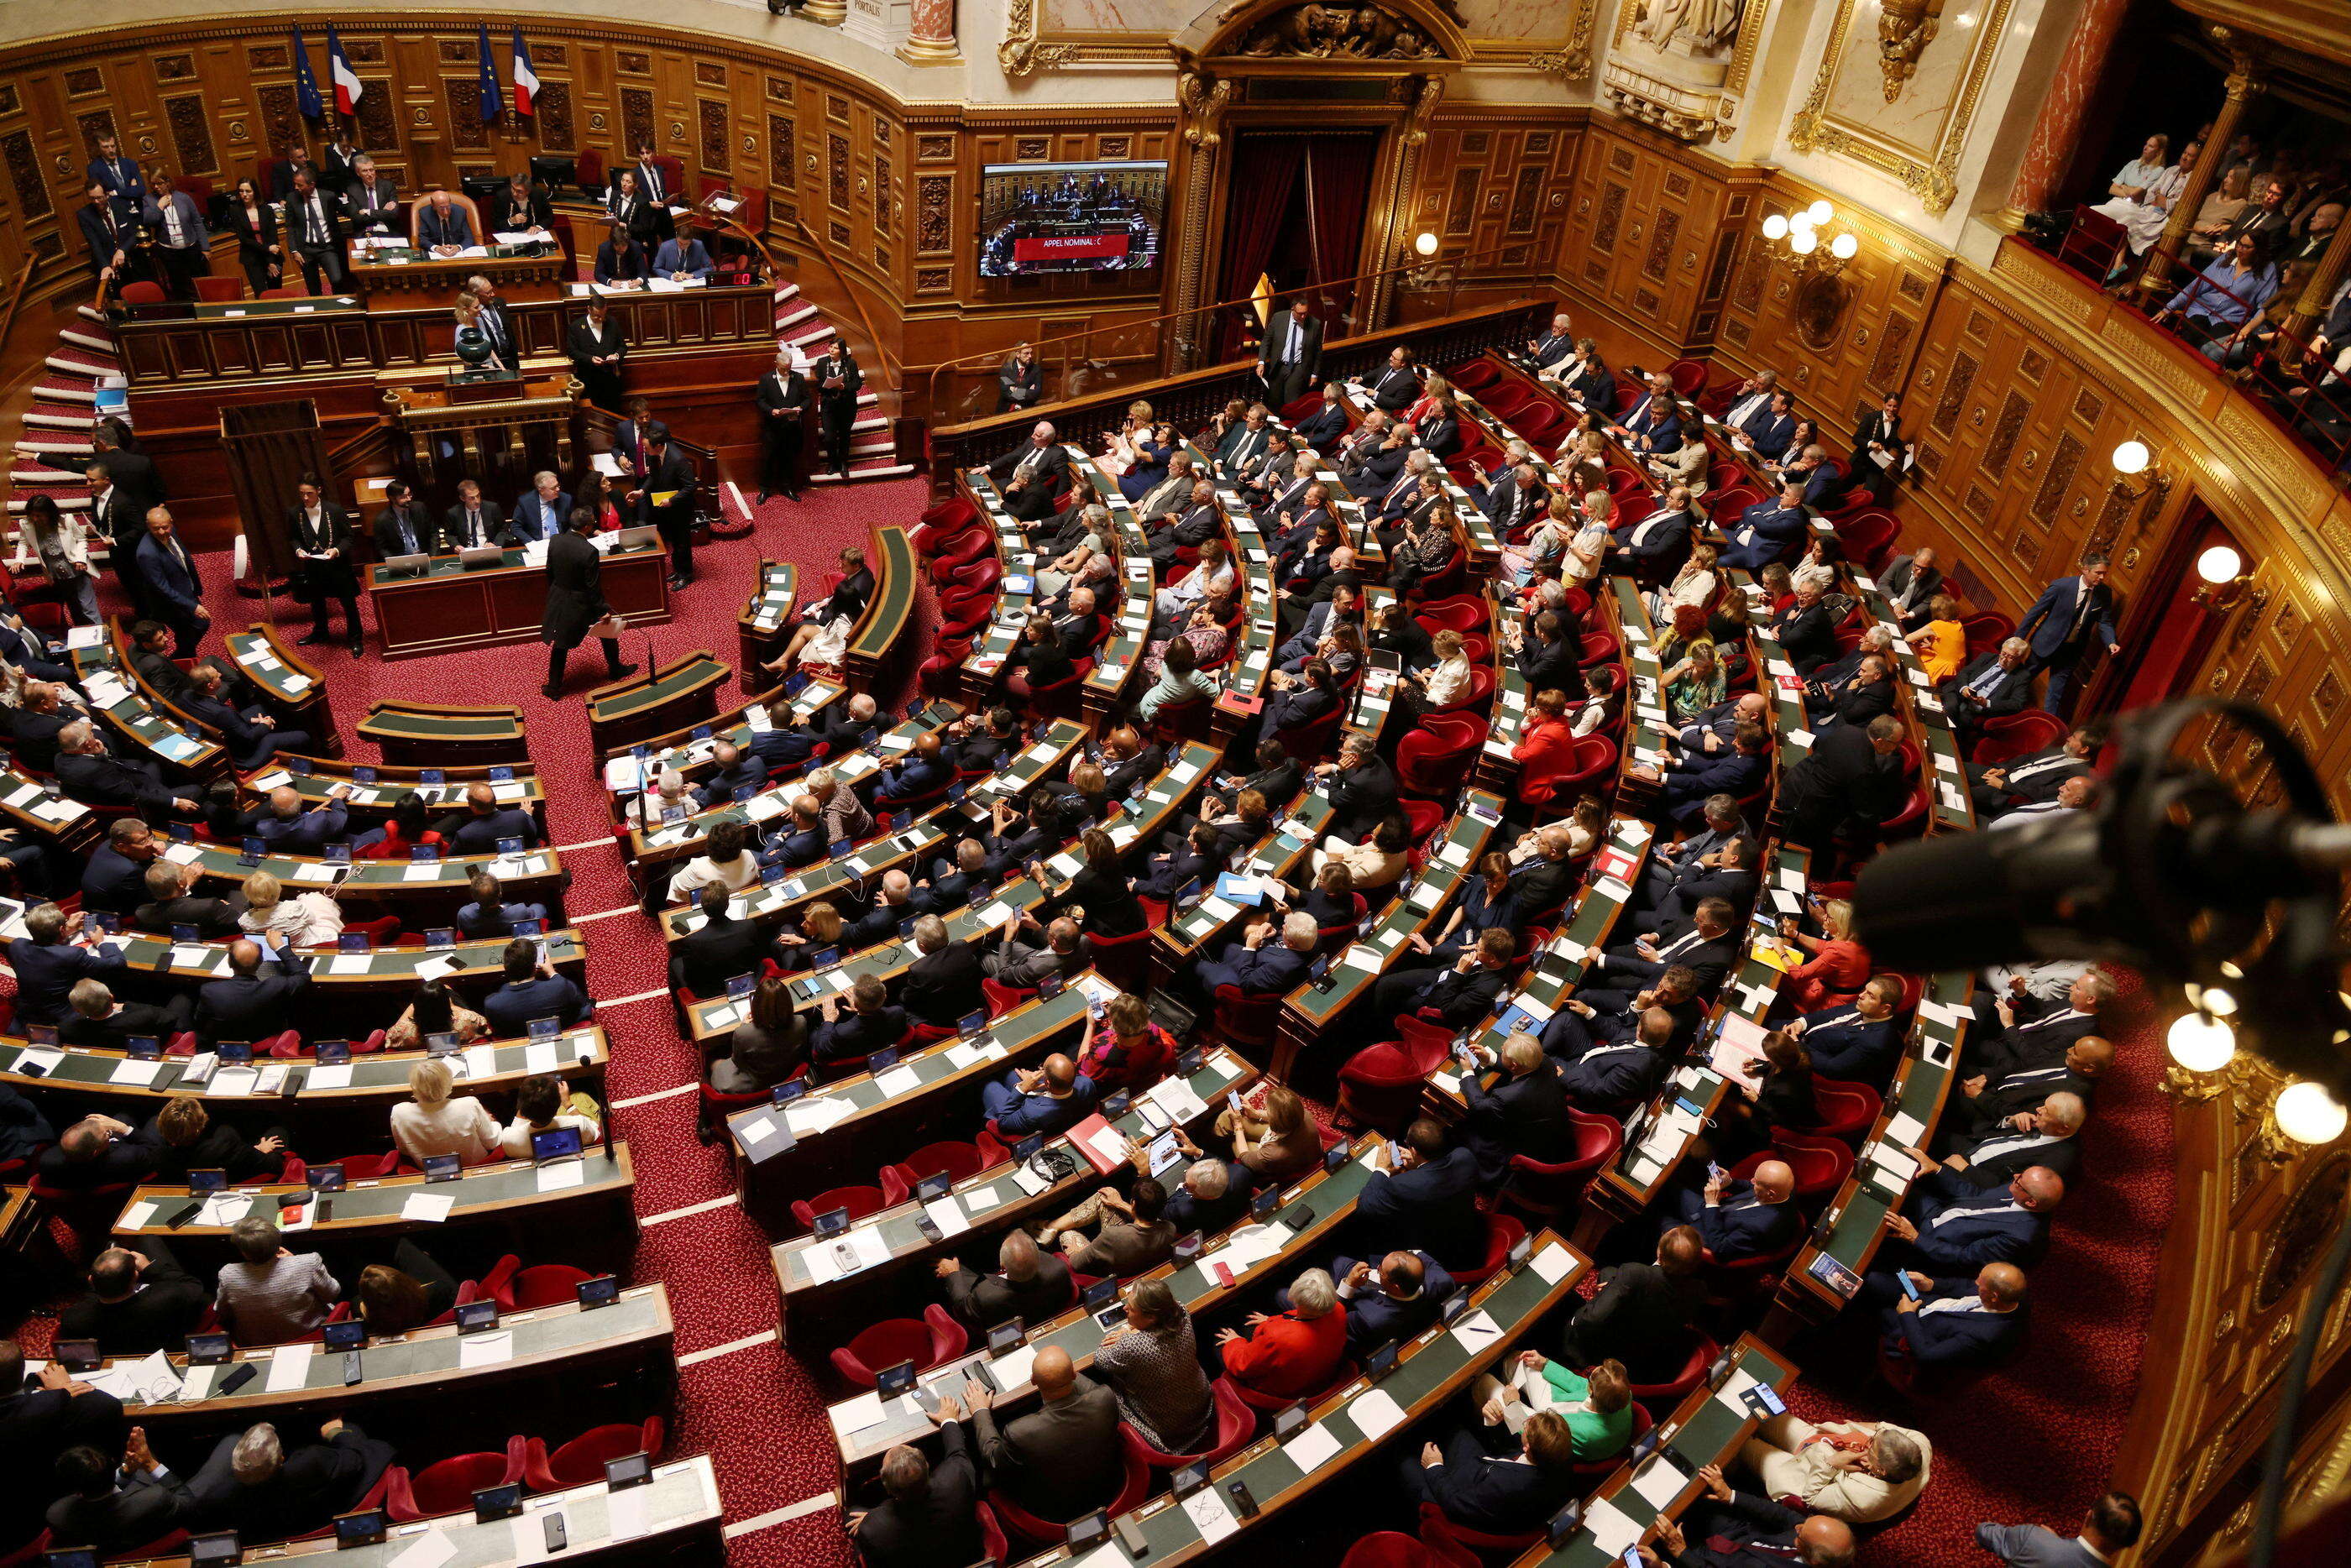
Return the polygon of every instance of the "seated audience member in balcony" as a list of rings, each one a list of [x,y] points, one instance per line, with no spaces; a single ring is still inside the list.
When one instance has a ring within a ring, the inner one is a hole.
[[[410,1101],[394,1106],[390,1116],[392,1138],[405,1161],[420,1168],[427,1158],[453,1154],[470,1165],[496,1157],[502,1131],[496,1118],[475,1096],[454,1096],[455,1075],[445,1058],[433,1057],[414,1064],[409,1071]]]
[[[1665,1081],[1679,1043],[1680,1027],[1675,1013],[1663,1005],[1640,1006],[1636,996],[1631,1008],[1604,1012],[1580,998],[1566,998],[1542,1038],[1546,1052],[1562,1064],[1558,1072],[1563,1098],[1589,1111],[1607,1115],[1650,1097]]]
[[[1487,1223],[1477,1209],[1478,1165],[1475,1152],[1431,1117],[1422,1116],[1410,1123],[1392,1168],[1383,1149],[1381,1168],[1370,1178],[1358,1199],[1353,1232],[1391,1245],[1424,1251],[1449,1267],[1474,1267],[1484,1256]]]
[[[1771,1497],[1796,1499],[1814,1512],[1851,1523],[1869,1523],[1891,1518],[1915,1501],[1928,1482],[1930,1448],[1923,1434],[1888,1423],[1826,1422],[1817,1426],[1789,1411],[1766,1420],[1740,1450],[1739,1466],[1758,1479]]]
[[[1287,1306],[1276,1314],[1251,1312],[1244,1321],[1247,1334],[1229,1327],[1219,1331],[1217,1341],[1224,1374],[1253,1393],[1277,1399],[1296,1398],[1327,1387],[1335,1376],[1348,1348],[1348,1314],[1341,1303],[1331,1273],[1311,1268],[1299,1274],[1285,1293]]]
[[[2124,227],[2130,254],[2143,254],[2162,232],[2200,151],[2200,143],[2191,138],[2177,160],[2171,159],[2169,136],[2158,131],[2148,136],[2137,156],[2122,166],[2109,182],[2108,199],[2090,210]]]
[[[507,944],[501,958],[503,982],[485,998],[482,1010],[494,1033],[501,1038],[517,1038],[528,1034],[531,1020],[553,1016],[562,1028],[569,1028],[594,1013],[593,1005],[572,980],[557,972],[551,958],[541,962],[534,941],[518,938]]]
[[[2152,318],[2156,324],[2170,326],[2216,364],[2226,365],[2231,352],[2249,339],[2280,286],[2279,269],[2262,254],[2262,241],[2252,234],[2239,234],[2231,251],[2219,256],[2167,300]]]
[[[1115,1187],[1105,1186],[1045,1226],[1038,1235],[1041,1245],[1061,1247],[1073,1272],[1085,1275],[1130,1277],[1155,1267],[1171,1254],[1177,1231],[1165,1217],[1167,1195],[1160,1181],[1145,1177],[1134,1182],[1131,1198],[1121,1196]],[[1091,1241],[1079,1232],[1093,1227],[1097,1233]]]
[[[1057,1053],[1036,1069],[1015,1068],[983,1085],[982,1097],[985,1114],[1005,1138],[1014,1139],[1036,1134],[1051,1137],[1086,1116],[1098,1096],[1094,1084],[1080,1073],[1073,1059]]]
[[[319,1328],[342,1293],[341,1287],[318,1253],[294,1253],[285,1247],[279,1228],[272,1219],[249,1214],[231,1227],[230,1242],[236,1258],[221,1267],[214,1293],[214,1309],[238,1345],[275,1345],[303,1338]]]
[[[203,1045],[208,1049],[225,1040],[257,1043],[282,1033],[291,1026],[292,1003],[310,981],[309,962],[281,931],[272,929],[259,940],[241,940],[229,945],[229,974],[200,986],[193,1023]],[[265,946],[272,958],[268,973],[262,971]]]
[[[535,1136],[552,1131],[577,1132],[583,1147],[594,1147],[602,1140],[601,1120],[596,1100],[583,1091],[571,1091],[561,1078],[552,1074],[533,1074],[517,1087],[517,1116],[500,1133],[499,1150],[509,1158],[531,1158]]]
[[[319,1428],[321,1441],[302,1444],[288,1454],[275,1426],[266,1421],[220,1438],[188,1485],[206,1525],[234,1529],[242,1541],[284,1541],[329,1527],[335,1516],[351,1511],[375,1488],[397,1454],[392,1443],[368,1437],[360,1428],[337,1415]]]
[[[2252,174],[2248,198],[2234,218],[2216,233],[2201,235],[2191,234],[2185,259],[2189,266],[2201,268],[2217,257],[2225,259],[2233,250],[2237,239],[2249,235],[2270,246],[2280,244],[2292,234],[2292,211],[2294,187],[2291,177],[2282,171]]]
[[[1719,559],[1724,569],[1756,572],[1792,555],[1810,533],[1810,514],[1806,504],[1806,481],[1800,477],[1782,480],[1777,501],[1758,502],[1744,512],[1735,525],[1726,529],[1729,543]]]
[[[1481,931],[1474,947],[1463,951],[1451,967],[1411,970],[1380,976],[1374,987],[1374,1009],[1378,1015],[1394,1018],[1435,1009],[1442,1026],[1458,1031],[1487,1016],[1507,982],[1517,946],[1510,929],[1496,926]]]
[[[942,1259],[936,1266],[950,1311],[963,1322],[982,1332],[1016,1317],[1030,1324],[1040,1324],[1067,1309],[1076,1299],[1067,1263],[1057,1254],[1042,1250],[1026,1230],[1015,1230],[1006,1234],[998,1248],[998,1272],[987,1274],[976,1273],[955,1258]]]
[[[160,1350],[179,1353],[188,1334],[196,1329],[210,1303],[204,1284],[183,1267],[160,1238],[138,1238],[127,1245],[108,1247],[93,1260],[88,1275],[89,1293],[64,1309],[56,1328],[58,1341],[92,1340],[106,1357],[141,1357]]]
[[[1093,1371],[1113,1390],[1123,1418],[1147,1444],[1165,1454],[1200,1452],[1214,1444],[1218,1416],[1207,1379],[1202,1371],[1190,1317],[1162,1277],[1136,1281],[1124,1291],[1125,1323],[1111,1330],[1097,1354]]]
[[[1763,1161],[1748,1181],[1709,1175],[1702,1189],[1683,1184],[1667,1194],[1665,1207],[1682,1222],[1695,1227],[1713,1261],[1721,1264],[1767,1255],[1785,1246],[1802,1230],[1804,1220],[1793,1200],[1795,1179],[1791,1167],[1777,1158]]]
[[[1509,1035],[1499,1053],[1482,1053],[1482,1065],[1500,1068],[1500,1075],[1491,1090],[1482,1086],[1476,1075],[1465,1075],[1462,1087],[1468,1111],[1464,1135],[1477,1158],[1480,1181],[1490,1188],[1505,1179],[1513,1155],[1545,1163],[1560,1163],[1573,1150],[1573,1132],[1567,1117],[1566,1096],[1558,1068],[1545,1054],[1537,1037],[1521,1032]]]
[[[1198,962],[1195,971],[1201,988],[1212,994],[1222,986],[1231,985],[1249,998],[1285,994],[1304,980],[1319,935],[1311,916],[1301,911],[1286,916],[1279,930],[1269,921],[1250,926],[1240,941],[1228,943],[1217,959]]]
[[[2034,674],[2032,644],[2022,636],[2012,636],[2003,640],[1997,649],[1977,656],[1954,676],[1936,688],[1959,737],[1961,754],[1968,754],[1990,721],[2020,713],[2029,703]]]
[[[1915,1301],[1901,1290],[1892,1271],[1875,1271],[1865,1277],[1855,1299],[1856,1306],[1876,1311],[1885,1350],[1925,1371],[1954,1371],[1989,1366],[2002,1361],[2019,1347],[2030,1322],[2024,1271],[2009,1262],[1991,1262],[1970,1274],[1938,1277],[1915,1270],[1906,1271],[1918,1293]]]
[[[152,1180],[172,1185],[186,1185],[190,1170],[220,1170],[233,1186],[257,1179],[277,1180],[286,1165],[288,1138],[282,1127],[269,1127],[256,1142],[234,1127],[212,1119],[202,1100],[193,1094],[171,1096],[140,1134],[157,1152]]]
[[[305,948],[334,942],[345,926],[343,911],[329,895],[314,889],[288,892],[275,876],[258,869],[247,877],[241,888],[246,907],[238,919],[242,929],[257,936],[273,934],[284,938],[289,945]]]
[[[888,1002],[886,989],[878,976],[862,973],[850,989],[846,1011],[836,996],[828,995],[818,1004],[821,1021],[810,1032],[810,1052],[816,1063],[826,1064],[863,1058],[874,1052],[900,1045],[913,1027],[904,1009]]]
[[[1624,1365],[1633,1381],[1643,1384],[1668,1383],[1681,1373],[1695,1342],[1698,1314],[1705,1297],[1699,1272],[1705,1245],[1695,1228],[1679,1224],[1663,1231],[1653,1262],[1631,1262],[1601,1271],[1597,1293],[1579,1307],[1564,1330],[1561,1357],[1567,1366],[1592,1366],[1611,1358]]]
[[[1050,1345],[1038,1353],[1029,1373],[1040,1399],[1037,1410],[998,1426],[990,1407],[994,1396],[975,1378],[966,1378],[965,1397],[975,1408],[974,1418],[987,1470],[995,1484],[1028,1512],[1061,1523],[1108,1504],[1118,1490],[1123,1464],[1117,1434],[1120,1408],[1110,1389],[1076,1372],[1069,1353]]]
[[[1388,1343],[1409,1340],[1435,1321],[1456,1283],[1445,1268],[1425,1251],[1401,1250],[1388,1251],[1374,1262],[1339,1257],[1331,1269],[1345,1314],[1345,1340],[1348,1353],[1361,1358]],[[1289,1306],[1286,1292],[1277,1295],[1277,1304]]]
[[[1840,832],[1861,840],[1874,840],[1880,824],[1899,809],[1912,781],[1899,756],[1904,727],[1892,715],[1883,715],[1864,726],[1838,725],[1822,734],[1805,757],[1782,771],[1777,796],[1786,838],[1808,847],[1825,848]]]

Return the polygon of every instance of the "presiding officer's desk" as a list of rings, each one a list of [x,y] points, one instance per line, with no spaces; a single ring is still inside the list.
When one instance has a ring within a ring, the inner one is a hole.
[[[721,1501],[709,1457],[705,1454],[654,1467],[648,1482],[615,1492],[601,1482],[524,1498],[520,1515],[478,1523],[470,1511],[392,1526],[384,1542],[339,1550],[331,1535],[249,1550],[246,1561],[300,1561],[317,1553],[336,1568],[389,1568],[423,1545],[426,1560],[445,1568],[512,1568],[550,1561],[612,1565],[717,1562],[723,1557]],[[545,1550],[546,1517],[559,1514],[569,1545],[558,1554]],[[183,1553],[141,1560],[146,1568],[186,1568],[190,1558]]]
[[[380,562],[368,566],[364,587],[373,606],[387,659],[538,639],[549,592],[543,549],[509,547],[498,566],[467,569],[455,556],[431,556],[422,576],[392,576]],[[627,624],[639,627],[669,620],[669,551],[656,544],[630,550],[607,548],[600,582],[604,598]]]
[[[116,1356],[81,1379],[120,1398],[159,1437],[232,1429],[261,1418],[282,1421],[298,1413],[315,1420],[335,1413],[365,1419],[380,1437],[379,1407],[405,1400],[427,1402],[403,1413],[408,1425],[446,1419],[451,1402],[509,1398],[593,1366],[600,1379],[614,1370],[638,1372],[651,1389],[665,1390],[674,1369],[674,1325],[665,1287],[657,1282],[623,1289],[609,1305],[584,1310],[575,1300],[500,1314],[496,1330],[461,1335],[453,1324],[423,1327],[404,1334],[371,1337],[360,1353],[360,1381],[346,1385],[341,1355],[313,1341],[232,1352],[228,1362],[195,1366],[177,1350],[156,1356]],[[257,1374],[229,1393],[219,1385],[238,1365],[250,1363]],[[159,1375],[165,1367],[180,1385],[175,1393]]]

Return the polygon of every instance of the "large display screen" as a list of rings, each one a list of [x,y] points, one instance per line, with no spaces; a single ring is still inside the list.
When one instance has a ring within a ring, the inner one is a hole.
[[[1025,276],[1049,273],[1142,271],[1156,265],[1161,253],[1167,165],[1161,161],[988,165],[982,169],[980,274],[988,277]]]

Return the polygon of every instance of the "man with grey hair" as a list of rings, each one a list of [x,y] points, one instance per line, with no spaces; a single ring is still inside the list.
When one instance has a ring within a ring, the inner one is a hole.
[[[534,475],[532,491],[517,500],[497,541],[503,545],[516,545],[553,539],[562,529],[571,511],[574,498],[560,491],[560,480],[553,472],[542,471]]]
[[[1045,929],[1046,943],[1040,948],[1018,938],[1023,923],[1035,927],[1035,919],[1024,912],[1008,916],[1001,929],[997,950],[982,959],[983,971],[1001,984],[1017,989],[1035,989],[1049,974],[1071,979],[1085,967],[1090,945],[1077,922],[1066,917],[1055,919]]]
[[[1938,685],[1938,693],[1958,735],[1961,756],[1968,755],[1990,721],[2021,712],[2028,705],[2034,671],[2031,642],[2013,635],[2003,640],[1998,649],[1977,657],[1956,674]]]
[[[1015,1229],[1006,1234],[998,1249],[999,1272],[983,1275],[974,1272],[952,1257],[939,1260],[935,1272],[944,1282],[948,1307],[959,1319],[983,1331],[1015,1318],[1032,1324],[1044,1322],[1068,1308],[1075,1298],[1067,1263],[1057,1254],[1045,1251],[1027,1230]]]
[[[1240,941],[1228,944],[1218,960],[1200,961],[1196,971],[1201,988],[1212,994],[1222,986],[1232,985],[1249,997],[1285,994],[1304,980],[1319,934],[1313,916],[1302,910],[1290,912],[1281,923],[1280,943],[1269,941],[1276,929],[1269,920],[1250,926]]]
[[[961,1399],[943,1389],[927,1417],[940,1432],[944,1453],[936,1467],[914,1446],[900,1444],[884,1452],[879,1474],[886,1497],[872,1510],[851,1513],[846,1522],[864,1562],[872,1568],[926,1568],[932,1564],[962,1563],[985,1558],[977,1516],[980,1478],[962,1426],[966,1414]]]
[[[1347,1313],[1341,1307],[1335,1282],[1327,1271],[1315,1267],[1300,1273],[1287,1291],[1285,1309],[1277,1314],[1252,1313],[1246,1317],[1247,1334],[1229,1328],[1218,1332],[1217,1345],[1226,1375],[1252,1392],[1275,1398],[1294,1398],[1324,1389],[1339,1368],[1347,1345]]]
[[[1379,757],[1374,741],[1369,735],[1351,734],[1343,742],[1338,761],[1319,764],[1313,772],[1332,810],[1328,826],[1329,836],[1353,843],[1364,837],[1397,807],[1398,782],[1393,770]]]
[[[319,1428],[319,1441],[286,1453],[277,1429],[267,1421],[222,1438],[190,1482],[191,1492],[210,1525],[235,1529],[242,1541],[284,1541],[326,1528],[337,1515],[352,1511],[373,1490],[396,1455],[392,1444],[368,1437],[360,1428],[339,1416]]]
[[[946,923],[936,912],[923,912],[915,919],[911,938],[916,956],[906,971],[899,1002],[917,1022],[936,1028],[954,1028],[967,1014],[984,1010],[987,1004],[981,984],[982,968],[979,956],[969,943],[952,940]],[[923,911],[937,909],[911,889],[905,901],[909,909]],[[958,846],[959,854],[966,846],[977,846],[967,839]]]
[[[193,816],[200,809],[197,802],[162,784],[159,765],[148,759],[122,760],[110,755],[89,719],[68,721],[57,732],[57,776],[66,794],[86,805],[131,808],[153,824],[172,815]]]
[[[1929,1478],[1931,1446],[1924,1434],[1886,1422],[1836,1421],[1813,1425],[1790,1410],[1765,1421],[1739,1451],[1739,1464],[1760,1480],[1762,1492],[1773,1498],[1796,1498],[1810,1511],[1856,1524],[1883,1521],[1906,1509],[1919,1496]]]
[[[1040,421],[1033,427],[1027,440],[988,464],[986,471],[1000,493],[1006,512],[1020,522],[1040,522],[1054,511],[1053,494],[1068,479],[1070,465],[1068,452],[1057,441],[1054,425]]]
[[[854,793],[831,768],[820,768],[806,775],[805,792],[817,802],[829,843],[858,840],[872,834],[875,826],[872,816]]]
[[[2067,1090],[2051,1094],[2036,1110],[2020,1112],[1961,1151],[1939,1160],[1919,1155],[1919,1190],[1940,1199],[1972,1199],[1988,1190],[2007,1186],[2019,1174],[2035,1167],[2044,1168],[2062,1179],[2070,1179],[2079,1164],[2078,1133],[2086,1117],[2086,1106],[2081,1096]]]
[[[1195,479],[1193,461],[1190,452],[1178,451],[1170,456],[1165,479],[1149,490],[1134,507],[1138,523],[1147,523],[1182,510],[1188,505]]]

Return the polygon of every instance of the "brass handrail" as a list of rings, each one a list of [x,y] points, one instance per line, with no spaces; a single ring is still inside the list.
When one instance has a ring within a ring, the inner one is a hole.
[[[869,313],[841,266],[804,221],[795,214],[792,223],[831,273],[845,297],[855,311],[885,369],[890,371],[898,383],[903,396],[904,367],[890,352],[874,326]]]
[[[1465,265],[1497,254],[1514,246],[1496,246],[1438,262],[1435,258],[1420,259],[1334,282],[1311,281],[1299,287],[1279,292],[1290,296],[1316,292],[1331,294],[1402,274],[1429,272],[1440,265],[1447,271],[1446,316],[1451,315]],[[1029,343],[1042,354],[1046,348],[1090,339],[1098,333],[1127,333],[1255,302],[1255,294],[1174,311],[1140,320],[1115,322]],[[967,361],[983,361],[989,365],[1000,364],[1006,357],[1001,351],[976,351],[936,364],[930,372],[926,406],[935,415],[939,409],[939,377],[947,370],[967,366]],[[1066,382],[1068,369],[1065,359],[1061,374]]]

